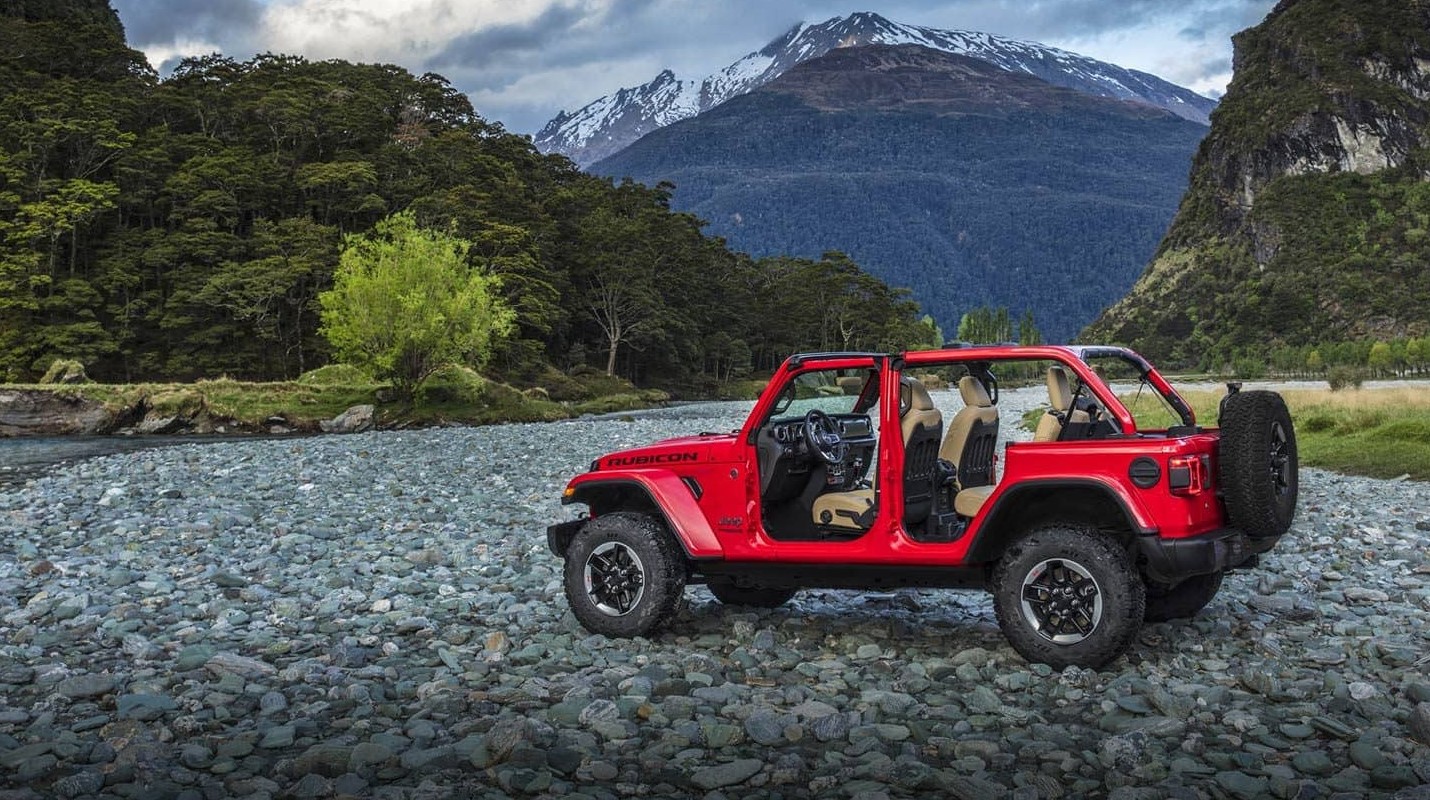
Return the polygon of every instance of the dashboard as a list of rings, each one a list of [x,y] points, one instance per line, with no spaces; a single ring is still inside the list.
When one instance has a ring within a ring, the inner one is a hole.
[[[796,444],[804,441],[804,418],[800,417],[795,419],[775,420],[771,422],[770,432],[773,439],[780,444]],[[837,416],[833,418],[839,426],[841,438],[858,440],[868,437],[872,434],[872,423],[868,417]]]

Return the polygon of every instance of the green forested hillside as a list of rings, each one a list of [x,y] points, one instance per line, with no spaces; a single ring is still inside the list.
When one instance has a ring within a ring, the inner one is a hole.
[[[697,388],[753,367],[769,366],[794,349],[831,346],[898,347],[930,336],[911,301],[864,274],[846,258],[754,261],[703,235],[695,217],[669,211],[667,191],[588,177],[563,158],[542,156],[526,140],[485,121],[440,75],[415,76],[398,67],[264,55],[242,62],[219,56],[188,60],[161,82],[138,53],[126,47],[117,18],[104,0],[47,3],[6,1],[0,11],[0,379],[33,379],[57,357],[78,358],[97,379],[185,379],[223,374],[251,378],[290,378],[327,360],[314,298],[330,285],[343,234],[361,232],[392,212],[411,208],[423,225],[439,227],[470,241],[472,265],[495,272],[518,315],[516,335],[500,347],[491,367],[510,380],[533,380],[544,365],[606,367],[614,339],[616,372],[650,385]]]
[[[1190,188],[1155,258],[1128,296],[1105,312],[1082,336],[1087,340],[1128,342],[1154,357],[1186,366],[1218,368],[1238,360],[1267,361],[1267,354],[1340,342],[1407,341],[1430,333],[1430,109],[1430,3],[1425,0],[1286,0],[1261,24],[1235,36],[1235,75],[1195,160]]]
[[[946,331],[955,329],[962,314],[980,306],[1006,306],[1017,316],[1031,310],[1050,340],[1065,341],[1131,285],[1164,232],[1185,187],[1189,160],[1206,128],[1149,106],[1091,97],[970,59],[913,46],[843,48],[797,66],[763,88],[644,137],[591,169],[601,174],[675,183],[674,205],[710,220],[710,229],[749,253],[810,255],[837,246],[888,283],[907,287]]]

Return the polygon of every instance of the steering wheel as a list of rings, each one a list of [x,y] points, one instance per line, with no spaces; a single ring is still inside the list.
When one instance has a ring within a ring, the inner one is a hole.
[[[811,452],[817,454],[830,465],[843,462],[848,452],[848,443],[842,440],[838,423],[820,409],[810,409],[805,416],[803,428],[804,439]]]

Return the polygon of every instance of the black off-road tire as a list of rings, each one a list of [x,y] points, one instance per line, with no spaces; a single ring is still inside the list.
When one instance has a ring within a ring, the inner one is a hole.
[[[1293,425],[1285,403],[1278,393],[1267,391],[1242,391],[1225,397],[1220,420],[1219,466],[1221,486],[1229,522],[1253,539],[1278,538],[1289,529],[1295,513],[1299,485],[1297,448]]]
[[[1146,607],[1144,619],[1148,622],[1160,622],[1193,617],[1216,596],[1223,582],[1223,572],[1215,572],[1189,578],[1169,588],[1155,583],[1146,583]]]
[[[617,512],[594,517],[577,532],[566,552],[564,570],[564,590],[574,615],[588,631],[608,636],[624,638],[649,635],[659,630],[673,618],[682,605],[687,571],[684,553],[661,522],[642,513]],[[598,565],[608,562],[612,556],[623,562],[629,572],[640,574],[640,591],[625,610],[609,603],[605,611],[586,582],[588,562],[601,574]],[[592,555],[602,548],[606,551],[593,561]]]
[[[712,579],[707,585],[712,594],[723,604],[727,605],[763,608],[776,608],[782,606],[793,597],[797,590],[789,589],[738,586],[733,581]]]
[[[995,612],[1000,628],[1013,647],[1030,662],[1045,663],[1059,670],[1071,665],[1096,669],[1124,654],[1138,634],[1145,614],[1145,586],[1126,550],[1110,537],[1093,528],[1076,525],[1055,524],[1033,530],[1009,546],[997,564],[991,582]],[[1064,615],[1045,612],[1055,603],[1069,601],[1080,596],[1085,607]],[[1084,632],[1059,633],[1063,626],[1079,620],[1092,623]],[[1049,601],[1024,603],[1026,589],[1029,597],[1050,591],[1054,594]],[[1101,611],[1094,615],[1087,606],[1095,596],[1086,593],[1089,578]],[[1076,582],[1069,585],[1054,579],[1061,575],[1073,575]],[[1060,587],[1071,590],[1067,596],[1057,597]]]

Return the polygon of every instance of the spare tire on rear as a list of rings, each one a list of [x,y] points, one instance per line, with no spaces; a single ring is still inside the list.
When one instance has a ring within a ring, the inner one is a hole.
[[[1219,472],[1224,499],[1230,523],[1253,539],[1278,537],[1287,531],[1295,514],[1298,491],[1298,460],[1294,428],[1284,400],[1278,393],[1267,391],[1246,391],[1229,394],[1223,401],[1220,417]]]

